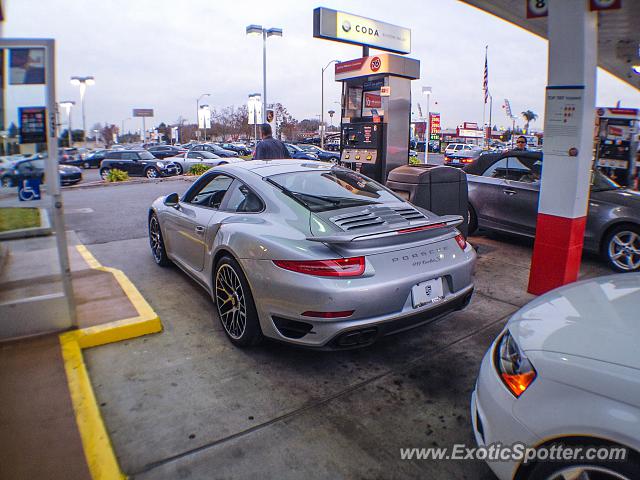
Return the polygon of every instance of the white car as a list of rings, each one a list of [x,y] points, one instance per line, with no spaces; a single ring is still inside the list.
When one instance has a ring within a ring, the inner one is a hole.
[[[164,160],[174,163],[177,167],[178,175],[188,172],[191,167],[196,164],[202,164],[213,167],[216,166],[231,163],[235,163],[245,161],[236,157],[232,157],[222,158],[217,155],[207,151],[190,151],[177,156],[165,158]]]
[[[449,144],[448,144],[444,152],[445,156],[448,156],[455,153],[461,153],[465,150],[470,150],[475,146],[470,144],[456,143],[451,143]]]
[[[626,273],[586,280],[562,287],[539,297],[514,314],[484,357],[471,402],[471,415],[476,441],[481,448],[495,445],[510,446],[519,443],[543,452],[537,461],[523,462],[519,457],[487,462],[499,479],[561,480],[616,479],[640,479],[640,339],[640,273]],[[607,458],[607,447],[619,448],[627,453],[624,461]],[[551,447],[556,447],[555,461],[542,461],[553,456]],[[577,447],[567,453],[566,447]]]

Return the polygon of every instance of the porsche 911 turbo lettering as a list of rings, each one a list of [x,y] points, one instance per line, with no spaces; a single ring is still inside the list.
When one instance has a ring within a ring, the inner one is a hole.
[[[463,220],[458,216],[439,216],[408,203],[383,186],[351,170],[323,162],[290,159],[242,162],[214,167],[203,175],[181,196],[174,194],[156,199],[149,211],[149,237],[153,257],[160,266],[175,264],[202,285],[212,297],[226,335],[237,346],[255,345],[265,337],[304,346],[329,349],[350,348],[370,344],[380,337],[412,328],[467,306],[473,292],[472,273],[476,258],[475,252],[456,228]]]

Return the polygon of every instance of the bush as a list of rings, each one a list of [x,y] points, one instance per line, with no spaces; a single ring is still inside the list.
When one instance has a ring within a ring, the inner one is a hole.
[[[205,172],[211,168],[212,167],[207,165],[201,164],[195,164],[193,165],[192,165],[187,173],[187,175],[197,176],[201,175]]]
[[[417,165],[421,164],[421,163],[418,158],[419,157],[414,156],[410,156],[412,157],[409,157],[409,164],[412,165]]]
[[[118,182],[127,181],[129,180],[129,176],[127,172],[117,169],[111,169],[108,174],[107,177],[106,181],[109,182]]]

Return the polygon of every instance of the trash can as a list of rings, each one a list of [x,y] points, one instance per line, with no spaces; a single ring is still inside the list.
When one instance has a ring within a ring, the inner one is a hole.
[[[458,228],[466,239],[468,232],[468,191],[466,173],[458,168],[443,166],[419,165],[406,165],[394,169],[389,174],[386,186],[415,205],[426,209],[440,215],[461,215],[465,220]]]

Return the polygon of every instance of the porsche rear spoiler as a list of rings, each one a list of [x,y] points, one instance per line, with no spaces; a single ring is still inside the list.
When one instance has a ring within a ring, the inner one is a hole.
[[[379,231],[368,233],[364,233],[342,232],[331,235],[323,236],[313,236],[305,238],[309,241],[334,244],[339,244],[386,238],[404,234],[450,227],[455,227],[461,224],[464,220],[462,216],[454,215],[446,215],[430,221],[415,223],[408,227],[396,228],[387,228]]]

